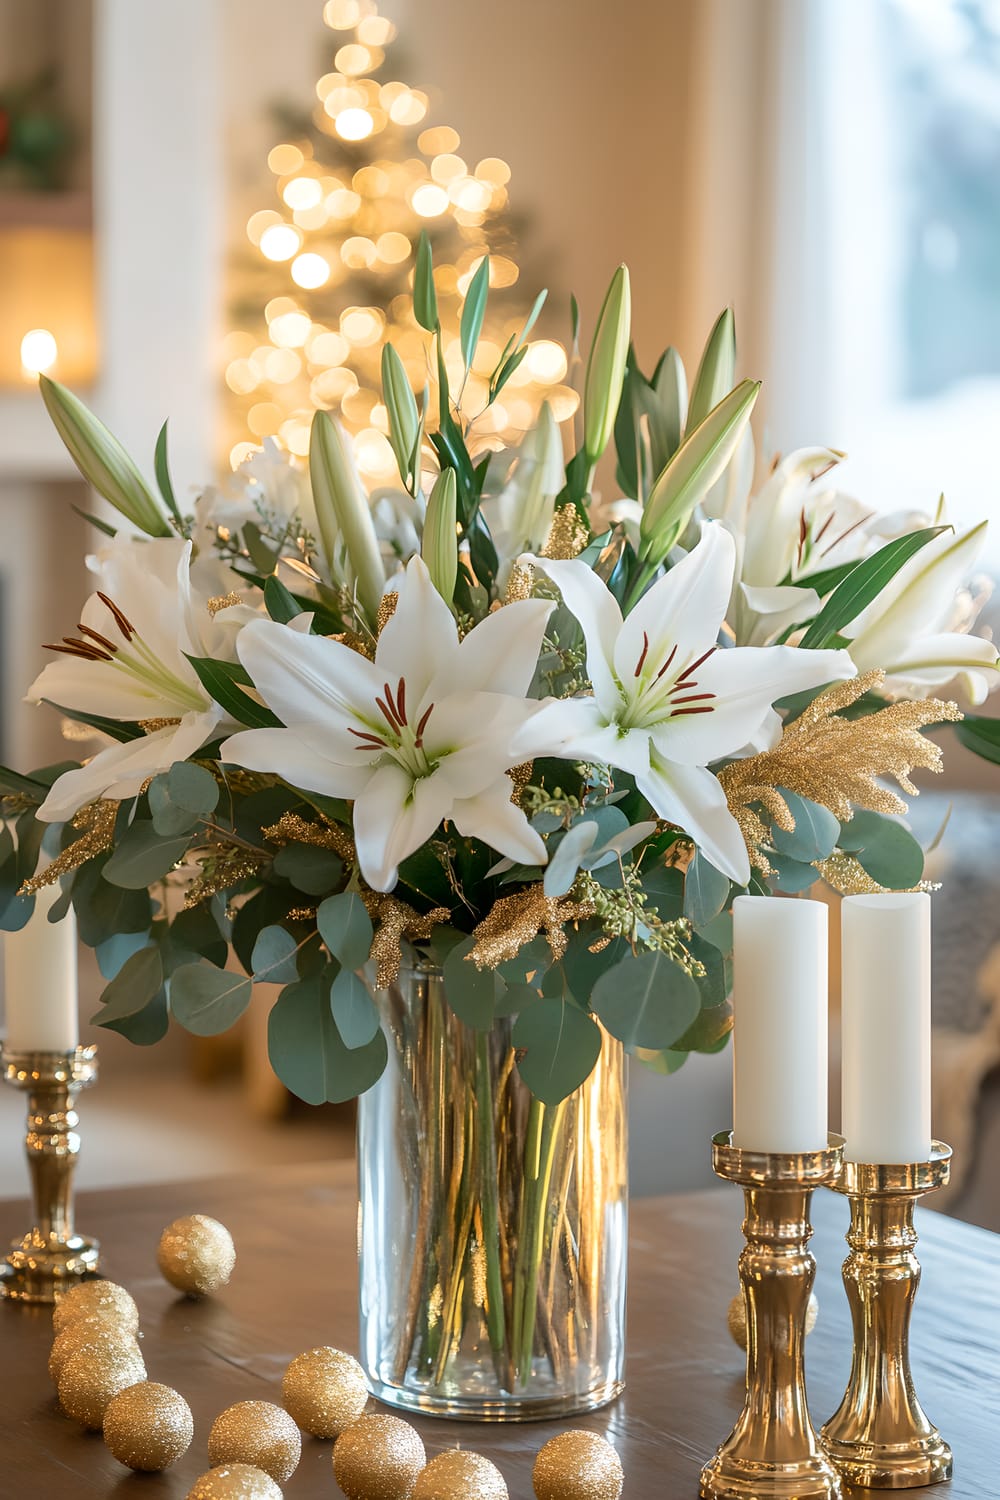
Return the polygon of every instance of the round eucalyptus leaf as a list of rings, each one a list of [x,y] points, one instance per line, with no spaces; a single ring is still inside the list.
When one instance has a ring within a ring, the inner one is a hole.
[[[104,868],[104,879],[112,884],[131,890],[145,889],[163,878],[182,860],[190,844],[190,835],[186,834],[167,838],[161,836],[150,820],[137,820],[124,834]]]
[[[362,979],[352,971],[342,968],[334,979],[330,991],[330,1001],[332,1014],[345,1047],[352,1051],[366,1046],[372,1042],[379,1030],[379,1016],[368,988]]]
[[[247,977],[218,969],[208,963],[199,962],[177,968],[170,981],[170,1007],[178,1022],[193,1034],[203,1036],[216,1035],[228,1029],[246,1011],[252,997],[252,981]]]
[[[517,1065],[521,1078],[536,1097],[546,1104],[556,1104],[574,1092],[591,1073],[600,1054],[602,1043],[600,1030],[588,1014],[567,1000],[550,996],[544,997],[521,1013],[513,1029],[512,1041],[520,1054]]]
[[[386,1041],[381,1029],[367,1046],[354,1049],[345,1046],[334,1021],[326,987],[321,977],[315,976],[285,987],[272,1009],[268,1021],[268,1048],[270,1060],[276,1074],[291,1092],[308,1103],[318,1105],[326,1102],[341,1103],[367,1090],[382,1075],[388,1056]]]
[[[162,837],[170,837],[191,831],[199,821],[209,817],[216,808],[219,798],[219,787],[214,776],[204,767],[188,761],[178,761],[168,771],[154,778],[148,789],[149,806],[156,832]]]
[[[629,1049],[660,1050],[671,1047],[693,1021],[702,1005],[696,982],[664,953],[651,952],[627,958],[603,974],[594,987],[592,1006],[608,1030]]]
[[[450,1007],[465,1024],[476,1030],[488,1030],[492,1027],[496,1011],[496,1005],[503,992],[504,982],[494,970],[487,968],[480,969],[469,956],[476,942],[470,937],[453,947],[444,960],[443,971],[446,998]]]
[[[283,926],[269,925],[260,931],[253,948],[251,966],[255,981],[282,984],[294,982],[299,976],[296,961],[298,946],[295,939]]]
[[[312,845],[291,843],[278,851],[273,862],[274,870],[305,894],[317,896],[325,895],[342,883],[344,867],[342,861],[334,851]]]
[[[840,823],[833,813],[821,805],[782,788],[777,789],[787,805],[796,825],[790,832],[775,826],[772,831],[772,840],[778,853],[790,859],[809,863],[827,858],[837,846],[840,833]]]
[[[327,898],[319,907],[317,913],[317,925],[324,942],[343,968],[353,970],[363,967],[369,956],[373,933],[372,923],[361,897],[355,892],[344,892]]]
[[[118,973],[105,988],[101,996],[101,1009],[92,1018],[92,1024],[102,1025],[134,1015],[143,1009],[159,991],[163,982],[163,967],[159,947],[153,944],[133,953],[123,964]]]
[[[729,879],[707,860],[700,850],[696,851],[685,873],[684,884],[683,913],[695,927],[702,927],[719,914],[729,897],[730,885]]]

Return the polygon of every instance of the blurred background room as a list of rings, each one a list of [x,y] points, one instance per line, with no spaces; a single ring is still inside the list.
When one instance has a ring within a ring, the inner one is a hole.
[[[1000,4],[992,0],[528,0],[171,0],[0,0],[0,760],[20,768],[67,758],[56,717],[21,701],[45,660],[40,644],[72,626],[88,587],[81,563],[101,512],[54,433],[34,386],[41,370],[72,387],[148,468],[165,417],[176,491],[182,500],[224,476],[268,442],[305,455],[312,409],[334,409],[353,435],[358,466],[371,490],[389,485],[395,468],[377,388],[379,349],[389,335],[407,355],[399,313],[421,227],[433,237],[441,297],[458,303],[487,244],[501,315],[518,325],[543,286],[550,290],[524,364],[493,415],[498,440],[529,425],[543,394],[566,420],[579,404],[571,358],[571,294],[589,331],[614,266],[630,265],[639,363],[672,342],[692,369],[720,307],[735,308],[740,373],[765,381],[755,421],[759,462],[808,443],[846,451],[841,486],[876,511],[935,513],[942,491],[956,525],[996,513],[1000,390]],[[102,1085],[88,1096],[82,1186],[227,1173],[251,1165],[351,1153],[351,1109],[295,1107],[268,1069],[263,1041],[270,990],[262,986],[236,1040],[176,1036],[148,1050],[101,1031]],[[1000,1149],[1000,771],[949,741],[946,768],[912,810],[913,831],[934,850],[936,1132],[957,1150],[948,1210],[1000,1230],[1000,1189],[985,1166]],[[696,1054],[670,1079],[632,1068],[634,1183],[639,1194],[709,1184],[706,1138],[729,1119],[729,1058]],[[23,1192],[22,1099],[3,1090],[0,1196]],[[102,985],[91,950],[81,950],[81,1008],[88,1020]],[[1000,527],[967,585],[976,595],[1000,572]],[[610,466],[600,484],[615,498]]]

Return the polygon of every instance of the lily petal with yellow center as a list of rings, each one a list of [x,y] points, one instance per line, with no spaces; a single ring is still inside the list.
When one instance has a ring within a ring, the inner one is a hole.
[[[587,564],[577,561],[530,560],[553,580],[583,630],[593,696],[552,703],[528,723],[517,744],[523,755],[565,755],[602,762],[629,772],[657,815],[685,829],[715,866],[739,884],[746,884],[750,873],[745,844],[715,774],[706,768],[713,762],[774,741],[781,729],[771,704],[779,698],[856,674],[851,658],[844,651],[811,651],[782,646],[718,649],[717,642],[730,596],[735,563],[734,539],[720,523],[703,523],[699,544],[648,591],[624,620],[615,597]]]
[[[488,616],[460,641],[455,619],[439,595],[421,558],[412,558],[401,580],[396,610],[380,633],[374,663],[333,638],[299,635],[288,627],[260,619],[241,633],[238,653],[264,700],[288,727],[238,732],[222,746],[221,758],[252,770],[277,773],[306,791],[352,800],[355,840],[362,873],[374,890],[389,891],[397,882],[399,864],[431,837],[444,818],[451,821],[462,836],[479,838],[510,858],[532,864],[545,863],[544,843],[512,800],[513,738],[540,706],[525,696],[533,677],[551,604],[533,599],[509,605]]]

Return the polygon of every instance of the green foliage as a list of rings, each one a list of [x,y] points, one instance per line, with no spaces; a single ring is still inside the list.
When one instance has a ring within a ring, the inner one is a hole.
[[[333,1017],[345,1047],[352,1051],[367,1047],[375,1038],[380,1029],[378,1013],[367,986],[358,975],[346,969],[341,969],[333,980],[330,992],[330,1000]]]
[[[604,973],[595,984],[592,1000],[593,1008],[609,1031],[628,1048],[658,1050],[672,1046],[694,1019],[702,1006],[696,982],[664,953],[650,952],[627,958]]]
[[[141,891],[161,880],[184,858],[190,843],[190,835],[186,833],[170,837],[161,836],[152,820],[136,819],[118,842],[114,851],[104,868],[104,877],[106,881],[130,890]]]
[[[916,885],[923,877],[924,855],[919,843],[900,821],[870,811],[858,810],[850,821],[842,825],[839,838],[839,848],[854,855],[871,878],[888,889],[905,890]]]
[[[564,994],[544,996],[521,1012],[513,1028],[512,1041],[519,1054],[517,1065],[521,1078],[536,1097],[546,1104],[555,1104],[567,1097],[586,1080],[596,1063],[601,1049],[601,1033],[593,1020]]]
[[[443,969],[446,996],[450,1007],[466,1025],[475,1030],[486,1031],[492,1027],[498,1000],[502,997],[504,982],[496,972],[488,968],[479,969],[469,956],[474,945],[473,939],[469,938],[455,945],[444,960]]]
[[[309,1104],[342,1103],[367,1090],[382,1075],[389,1053],[381,1029],[366,1046],[350,1049],[344,1044],[333,1016],[329,995],[320,975],[286,986],[272,1008],[268,1020],[268,1048],[270,1060],[276,1074],[291,1092]]]
[[[249,676],[241,666],[212,659],[189,656],[189,660],[204,688],[214,700],[241,724],[253,728],[279,727],[281,722],[273,712],[248,695],[244,688],[251,685]]]
[[[193,1034],[203,1036],[215,1035],[229,1029],[247,1009],[252,997],[252,984],[249,978],[218,969],[207,962],[183,965],[171,976],[169,994],[171,1011],[182,1026]]]
[[[780,794],[787,804],[795,823],[794,831],[786,831],[775,826],[772,830],[772,838],[776,851],[790,860],[802,861],[808,864],[827,858],[837,846],[840,833],[840,822],[826,807],[801,797],[783,788],[778,788]]]
[[[356,892],[351,891],[328,897],[317,910],[317,929],[331,953],[345,970],[357,970],[365,964],[369,956],[373,933],[372,923],[361,897]]]
[[[689,919],[696,928],[704,926],[722,911],[730,896],[730,882],[698,849],[687,868],[684,880],[683,915]]]
[[[181,761],[172,766],[169,771],[154,778],[148,790],[149,807],[156,834],[165,839],[170,839],[190,832],[214,812],[219,800],[219,786],[215,778],[205,767],[186,761]]]
[[[963,719],[954,725],[954,732],[959,741],[969,750],[983,759],[996,764],[1000,764],[1000,719],[970,714],[966,714]]]
[[[800,644],[804,648],[826,648],[836,643],[839,632],[859,615],[883,590],[903,565],[925,545],[947,528],[938,526],[906,534],[889,542],[872,556],[858,563],[836,587],[806,631]]]

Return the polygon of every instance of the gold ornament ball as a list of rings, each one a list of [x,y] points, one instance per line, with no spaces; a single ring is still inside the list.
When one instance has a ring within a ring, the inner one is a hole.
[[[55,1337],[49,1357],[48,1368],[53,1384],[57,1386],[66,1363],[73,1354],[86,1350],[92,1358],[100,1358],[113,1349],[123,1349],[140,1352],[135,1336],[113,1321],[102,1317],[81,1317],[66,1327]]]
[[[139,1328],[138,1310],[133,1298],[125,1288],[107,1281],[93,1280],[80,1283],[63,1294],[57,1302],[53,1311],[53,1331],[56,1336],[78,1319],[88,1316],[99,1316],[118,1323],[133,1335]]]
[[[380,1413],[374,1413],[361,1418],[338,1437],[333,1450],[333,1467],[335,1479],[348,1500],[411,1500],[417,1477],[426,1464],[426,1454],[423,1443],[415,1429],[402,1419]]]
[[[473,1452],[453,1450],[438,1454],[418,1475],[410,1500],[509,1500],[507,1485],[501,1473],[491,1461]]]
[[[113,1347],[96,1357],[84,1349],[72,1355],[65,1363],[58,1384],[59,1399],[65,1413],[88,1429],[100,1430],[106,1409],[112,1399],[128,1387],[145,1380],[147,1373],[143,1359],[137,1348]]]
[[[363,1414],[369,1394],[363,1370],[351,1355],[328,1346],[322,1346],[302,1353],[292,1360],[285,1372],[282,1384],[283,1405],[299,1427],[319,1438],[335,1438]]]
[[[216,1418],[208,1438],[208,1456],[211,1464],[241,1463],[260,1468],[280,1484],[286,1482],[295,1471],[301,1457],[301,1437],[298,1427],[287,1412],[272,1403],[249,1399],[229,1407]]]
[[[187,1402],[177,1391],[163,1384],[144,1381],[126,1388],[111,1399],[106,1409],[103,1426],[104,1440],[112,1455],[121,1463],[132,1470],[157,1473],[180,1459],[190,1447],[194,1431],[193,1418]]]
[[[732,1298],[727,1311],[727,1326],[733,1340],[741,1349],[747,1350],[746,1313],[744,1296],[741,1291]],[[815,1294],[811,1292],[807,1306],[805,1332],[807,1336],[812,1332],[817,1322],[819,1307],[818,1300]]]
[[[283,1500],[281,1489],[268,1474],[256,1467],[241,1463],[219,1465],[200,1476],[188,1493],[186,1500]]]
[[[532,1479],[537,1500],[620,1500],[624,1483],[623,1469],[616,1450],[598,1434],[582,1430],[568,1430],[547,1441],[536,1456]]]
[[[202,1214],[194,1214],[174,1220],[163,1232],[159,1243],[157,1260],[161,1273],[172,1286],[190,1296],[199,1297],[209,1295],[228,1283],[235,1265],[236,1253],[230,1232],[218,1221]]]

